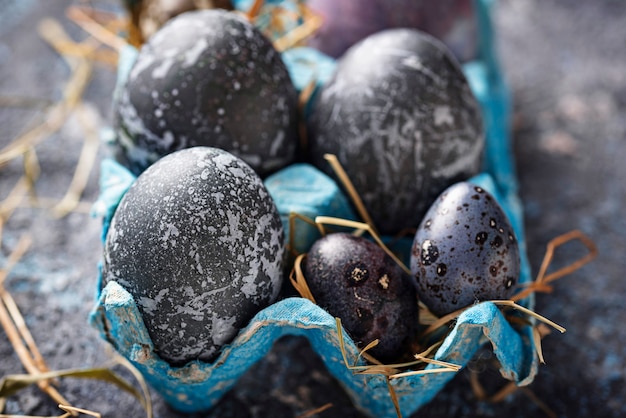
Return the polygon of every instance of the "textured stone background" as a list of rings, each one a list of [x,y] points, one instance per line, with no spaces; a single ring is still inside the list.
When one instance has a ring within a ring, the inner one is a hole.
[[[515,98],[514,144],[522,196],[525,206],[529,255],[534,272],[538,269],[548,240],[571,229],[580,229],[593,238],[601,254],[592,264],[558,282],[554,294],[538,296],[536,310],[568,328],[567,334],[546,336],[543,347],[547,363],[529,388],[532,393],[519,391],[497,404],[477,400],[471,390],[468,371],[460,373],[438,397],[415,416],[499,416],[522,417],[547,416],[538,403],[542,403],[559,417],[618,417],[626,415],[626,339],[626,313],[623,309],[626,223],[622,209],[626,195],[626,55],[626,2],[618,0],[499,0],[495,14],[501,57]],[[95,291],[95,267],[100,255],[100,222],[79,211],[59,220],[49,211],[20,206],[5,226],[0,249],[1,264],[25,232],[33,238],[32,247],[7,279],[6,286],[17,302],[46,360],[53,369],[96,366],[106,363],[109,353],[94,331],[85,324]],[[65,62],[37,35],[37,23],[46,16],[56,17],[76,40],[85,34],[63,16],[65,0],[23,1],[0,1],[0,97],[37,98],[37,103],[22,107],[3,103],[0,109],[0,149],[43,116],[42,107],[60,99],[63,84],[71,74]],[[333,406],[319,417],[359,416],[303,339],[286,339],[246,375],[212,412],[198,416],[217,417],[294,416],[332,401]],[[36,188],[40,196],[60,199],[70,181],[85,135],[77,118],[72,116],[59,132],[36,147],[42,172]],[[101,382],[62,380],[60,390],[74,405],[99,411],[106,417],[142,416],[142,409],[133,398]],[[109,68],[98,65],[83,98],[93,127],[105,127],[110,117],[110,95],[116,74]],[[54,404],[36,389],[29,389],[8,400],[6,413],[41,415],[58,414]],[[0,376],[24,372],[4,333],[0,329]],[[0,199],[5,199],[22,172],[21,162],[15,161],[0,167]],[[469,368],[485,371],[483,379],[492,391],[503,383],[488,361],[478,361]],[[83,200],[93,202],[97,195],[97,170],[92,172]],[[575,244],[557,253],[561,264],[584,253]],[[158,417],[178,417],[155,394],[154,408]]]

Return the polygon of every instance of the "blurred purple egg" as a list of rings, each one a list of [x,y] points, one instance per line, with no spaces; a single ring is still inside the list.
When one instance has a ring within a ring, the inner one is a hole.
[[[312,10],[322,16],[324,23],[316,35],[310,39],[309,45],[335,58],[339,57],[352,45],[371,34],[390,28],[415,28],[428,33],[439,39],[449,47],[459,61],[464,62],[476,58],[477,52],[477,26],[473,0],[308,0],[307,3]]]

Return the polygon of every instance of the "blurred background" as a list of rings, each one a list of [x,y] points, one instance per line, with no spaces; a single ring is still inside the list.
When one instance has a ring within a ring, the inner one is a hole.
[[[524,206],[529,259],[536,274],[550,239],[577,228],[593,239],[600,253],[592,263],[555,283],[554,293],[537,295],[535,311],[568,328],[564,335],[548,334],[542,342],[545,361],[533,383],[495,403],[480,398],[471,386],[471,371],[483,371],[481,381],[489,393],[494,393],[506,383],[491,365],[487,350],[415,416],[424,417],[541,417],[626,417],[626,313],[624,307],[626,260],[626,222],[623,209],[626,193],[626,5],[623,0],[497,0],[493,16],[501,62],[512,93],[514,111],[511,129],[521,195]],[[86,320],[94,301],[97,269],[101,251],[100,220],[88,215],[98,193],[98,163],[109,152],[100,144],[99,133],[111,123],[111,96],[116,77],[114,50],[90,39],[78,16],[71,19],[65,13],[69,4],[94,5],[118,13],[122,5],[114,1],[74,2],[63,0],[5,0],[0,2],[0,201],[0,267],[11,273],[0,275],[0,289],[11,294],[46,363],[53,370],[106,365],[112,354]],[[264,360],[251,369],[213,411],[195,416],[229,417],[301,416],[325,405],[333,404],[315,417],[361,417],[303,339],[291,338],[280,341]],[[145,416],[138,400],[111,385],[89,380],[63,379],[58,390],[73,405],[114,417]],[[56,404],[35,386],[7,399],[4,414],[60,416]],[[0,329],[0,377],[25,372],[5,330]],[[585,254],[584,248],[574,244],[558,249],[554,267],[562,266]],[[184,416],[171,411],[154,392],[155,416],[164,417]],[[124,369],[116,368],[121,375],[131,378]]]

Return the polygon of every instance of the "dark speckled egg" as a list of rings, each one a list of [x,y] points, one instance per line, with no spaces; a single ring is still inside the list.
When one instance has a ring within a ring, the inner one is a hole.
[[[304,273],[308,285],[317,304],[334,316],[340,318],[344,327],[358,346],[362,347],[379,338],[379,344],[370,351],[373,356],[384,362],[392,361],[407,353],[418,326],[418,308],[415,290],[408,276],[378,245],[364,238],[345,233],[334,233],[321,238],[311,247],[306,259]]]
[[[103,284],[115,280],[133,296],[159,356],[173,365],[180,365],[195,359],[211,361],[219,352],[258,311],[275,301],[282,283],[284,246],[281,220],[273,202],[258,175],[240,159],[223,150],[207,147],[195,147],[173,153],[159,160],[140,175],[122,199],[114,215],[106,238],[104,251]]]
[[[507,299],[511,297],[515,289],[520,272],[520,257],[518,243],[508,219],[497,201],[485,190],[468,182],[460,182],[446,189],[429,209],[417,231],[412,248],[411,261],[411,270],[416,281],[419,298],[435,314],[441,316],[472,304],[476,301]]]
[[[148,40],[142,48],[115,105],[115,121],[120,152],[128,166],[137,174],[159,158],[174,151],[193,146],[209,146],[225,149],[247,162],[254,170],[263,175],[288,165],[294,158],[297,144],[297,94],[283,61],[269,40],[247,20],[233,12],[215,9],[186,12],[172,19]]]
[[[416,30],[406,29],[391,29],[372,35],[350,48],[340,60],[334,75],[318,94],[308,123],[311,159],[316,166],[332,174],[327,162],[323,158],[325,153],[335,154],[350,177],[379,230],[384,234],[394,234],[405,228],[416,227],[429,206],[445,188],[456,182],[465,180],[480,171],[484,144],[484,136],[480,108],[458,63],[445,46],[434,38]]]

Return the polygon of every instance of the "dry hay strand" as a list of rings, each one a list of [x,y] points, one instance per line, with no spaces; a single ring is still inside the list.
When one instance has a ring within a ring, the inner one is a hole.
[[[10,293],[4,288],[4,283],[11,270],[19,262],[30,246],[32,241],[29,235],[25,234],[20,239],[0,271],[0,323],[19,360],[28,374],[20,375],[4,376],[0,381],[0,417],[6,403],[7,397],[34,383],[46,394],[58,404],[60,408],[67,413],[61,416],[76,416],[80,413],[95,416],[100,416],[94,412],[73,407],[57,389],[51,384],[56,379],[62,377],[86,378],[102,380],[115,385],[136,397],[146,411],[148,418],[152,418],[152,409],[149,391],[146,382],[138,370],[133,367],[131,363],[119,356],[115,358],[114,365],[121,365],[130,371],[140,386],[141,392],[107,368],[80,369],[56,371],[50,371],[30,331],[18,306]]]
[[[295,11],[279,4],[269,4],[262,0],[254,0],[247,11],[233,11],[232,3],[228,1],[213,2],[203,1],[195,1],[194,8],[199,9],[218,8],[232,11],[242,16],[253,24],[258,25],[261,19],[265,18],[269,20],[269,24],[262,30],[269,39],[274,39],[273,44],[275,49],[280,52],[300,45],[308,38],[318,31],[323,22],[322,17],[313,11],[301,0],[293,0]],[[71,18],[93,36],[115,49],[123,42],[139,48],[143,45],[150,34],[162,26],[166,22],[155,18],[150,19],[149,7],[138,2],[133,6],[127,4],[128,19],[124,21],[124,29],[127,33],[126,39],[119,38],[112,30],[103,30],[102,25],[93,24],[100,20],[77,6],[70,9]],[[299,22],[293,28],[286,30],[283,19]],[[175,16],[168,16],[171,20]],[[106,17],[102,20],[107,21]]]
[[[4,287],[4,282],[10,271],[25,253],[30,245],[31,241],[29,236],[25,235],[20,240],[15,250],[10,254],[7,264],[0,272],[0,322],[8,339],[26,371],[30,374],[38,374],[49,369],[40,353],[19,309],[10,294]],[[36,382],[40,389],[53,399],[56,403],[68,404],[67,400],[53,387],[49,383],[47,379]],[[6,396],[0,396],[1,399]],[[5,384],[0,387],[4,388]]]
[[[301,254],[295,260],[293,269],[292,269],[289,277],[292,285],[297,292],[298,292],[300,296],[316,304],[315,298],[309,288],[303,273],[302,270],[301,264],[306,254]]]
[[[315,13],[302,2],[298,2],[299,15],[302,20],[302,23],[286,33],[274,42],[275,49],[280,52],[284,51],[302,44],[307,39],[317,32],[324,22],[321,16]]]
[[[439,342],[420,353],[413,355],[416,360],[407,362],[386,364],[382,363],[366,352],[378,344],[378,340],[374,340],[362,348],[357,356],[352,363],[349,362],[343,333],[343,329],[340,318],[335,318],[337,329],[340,348],[344,362],[347,368],[357,374],[380,374],[390,379],[396,379],[413,375],[447,372],[456,372],[460,370],[460,366],[449,362],[441,361],[431,358],[436,348],[441,344]],[[430,364],[440,366],[439,368],[429,369],[413,370],[405,371],[408,369],[416,366]],[[370,364],[358,365],[362,358]]]
[[[41,371],[48,371],[49,369],[44,360],[37,346],[15,301],[11,295],[4,287],[4,282],[9,273],[27,251],[30,246],[32,241],[29,235],[25,234],[20,239],[14,250],[11,253],[6,264],[0,271],[0,306],[2,310],[2,324],[15,330],[9,339],[16,342],[23,354],[27,354],[29,359],[32,359],[34,367]],[[18,342],[23,341],[26,345],[24,346]],[[12,321],[12,327],[7,321]],[[19,341],[14,337],[19,337]],[[25,353],[24,349],[28,350]]]
[[[257,18],[265,2],[264,0],[254,0],[251,6],[245,14],[248,20],[253,21]]]
[[[33,109],[45,109],[52,105],[54,102],[50,100],[43,98],[34,97],[18,96],[12,96],[0,96],[0,107],[20,108]]]
[[[548,418],[556,418],[558,415],[529,388],[517,386],[514,382],[507,382],[501,387],[493,393],[489,394],[479,379],[479,372],[470,369],[469,376],[470,386],[477,400],[492,403],[498,403],[504,401],[506,398],[515,393],[521,393],[527,396],[537,407],[543,411]]]
[[[100,141],[97,133],[94,129],[94,121],[82,105],[82,96],[91,78],[92,68],[91,61],[101,43],[90,39],[81,43],[74,42],[67,34],[59,22],[48,18],[41,21],[38,28],[41,37],[61,55],[71,69],[71,74],[63,91],[63,99],[51,107],[46,113],[43,122],[21,135],[0,151],[0,166],[20,156],[24,157],[24,170],[31,195],[30,207],[51,209],[58,218],[75,211],[88,213],[91,203],[79,201],[95,163]],[[75,112],[85,134],[85,141],[71,182],[64,196],[58,202],[53,199],[36,198],[35,183],[40,171],[36,156],[35,147],[63,127],[69,116]],[[87,27],[93,29],[97,24],[82,8],[70,8],[67,13],[78,22],[89,23]],[[11,197],[14,206],[22,203],[22,197],[14,193]],[[121,47],[119,42],[111,47]]]
[[[42,122],[18,137],[0,151],[0,167],[10,161],[24,154],[62,128],[70,114],[75,108],[81,99],[83,93],[91,78],[92,67],[86,59],[74,60],[69,60],[66,56],[66,60],[70,66],[72,73],[63,90],[63,99],[48,110]],[[39,26],[39,31],[42,38],[58,51],[63,52],[63,44],[68,42],[69,38],[59,23],[51,19],[44,19]]]
[[[333,407],[333,403],[327,403],[319,407],[305,412],[301,414],[296,416],[296,418],[309,418],[327,410]]]
[[[46,113],[43,122],[11,141],[11,143],[0,150],[0,167],[12,160],[21,156],[56,132],[60,130],[68,117],[71,106],[69,103],[61,102],[51,107]],[[82,84],[83,74],[75,73],[71,80]]]
[[[546,336],[550,334],[550,329],[543,324],[538,324],[532,328],[533,334],[533,342],[537,352],[538,358],[541,364],[545,364],[545,361],[541,344],[541,340]]]
[[[316,227],[323,236],[325,232],[321,225],[317,224],[315,221],[308,217],[295,212],[290,212],[288,219],[289,227],[289,233],[287,246],[290,253],[295,256],[299,255],[295,248],[295,233],[297,226],[296,221],[301,221],[307,224]]]
[[[325,154],[324,157],[335,173],[346,190],[358,213],[365,223],[367,223],[372,231],[376,231],[374,223],[361,198],[353,184],[335,154]]]
[[[96,11],[77,6],[71,6],[66,9],[66,16],[94,38],[102,44],[107,46],[118,52],[122,50],[127,44],[125,40],[93,17],[98,16],[104,16]],[[107,21],[116,23],[117,27],[117,22],[114,17],[107,16]]]
[[[148,418],[152,417],[151,399],[143,378],[140,382],[140,389],[138,389],[132,384],[124,379],[112,370],[113,366],[120,365],[127,367],[131,366],[116,359],[112,365],[108,367],[103,367],[79,369],[71,369],[51,371],[43,373],[32,373],[24,375],[11,375],[3,377],[0,381],[0,397],[5,398],[12,395],[25,388],[33,384],[54,379],[69,378],[97,380],[105,382],[116,386],[120,389],[136,398],[144,409]],[[60,403],[59,407],[64,410],[75,416],[88,410],[75,407],[66,402]],[[133,367],[130,372],[140,374]],[[95,412],[89,411],[90,414],[98,414]]]
[[[0,238],[2,237],[3,227],[4,225],[12,215],[16,209],[20,206],[23,199],[29,188],[29,180],[26,175],[22,175],[16,183],[5,199],[0,204]]]
[[[254,24],[258,24],[260,17],[269,17],[269,24],[263,30],[264,34],[270,39],[274,39],[273,42],[274,47],[279,53],[300,45],[307,39],[319,30],[323,22],[322,17],[313,11],[301,0],[294,0],[295,11],[280,4],[266,4],[264,0],[255,0],[247,11],[242,15]],[[288,30],[285,27],[283,20],[300,22],[296,26]],[[282,34],[276,38],[275,34]]]
[[[47,42],[66,62],[72,71],[72,76],[65,86],[62,103],[66,103],[68,108],[73,109],[82,98],[83,93],[87,85],[91,79],[92,67],[90,57],[100,44],[90,39],[82,43],[78,43],[71,39],[59,22],[51,18],[45,18],[39,23],[38,28],[39,33],[43,40]],[[66,52],[73,47],[84,52],[74,57]]]
[[[491,300],[489,301],[484,301],[500,306],[505,306],[513,308],[525,314],[551,326],[559,331],[559,332],[564,333],[566,329],[547,318],[531,310],[516,303],[512,300]],[[448,314],[441,317],[435,322],[431,324],[422,332],[421,336],[422,338],[432,333],[442,327],[453,321],[464,312],[475,305],[470,305]]]
[[[398,418],[402,418],[402,414],[401,409],[399,404],[399,400],[396,392],[393,386],[390,381],[390,380],[388,376],[386,379],[386,384],[393,404],[396,414]]]
[[[59,203],[59,199],[42,197],[37,195],[32,182],[25,173],[17,182],[14,187],[6,198],[0,204],[0,237],[4,225],[9,219],[15,210],[19,207],[38,208],[38,209],[53,210]],[[71,208],[71,212],[87,214],[91,212],[92,203],[85,201],[76,201]],[[28,201],[24,201],[27,194],[30,198]]]
[[[100,418],[101,414],[97,412],[82,408],[73,407],[68,405],[58,404],[58,408],[66,412],[60,415],[41,417],[42,416],[20,415],[14,415],[0,414],[0,418],[67,418],[80,415],[80,414]],[[2,411],[1,404],[0,406],[0,411]]]
[[[553,289],[549,283],[572,273],[586,265],[596,258],[598,254],[598,250],[593,240],[579,230],[573,230],[560,235],[548,242],[546,250],[538,275],[534,281],[528,284],[526,288],[512,297],[511,300],[517,301],[523,299],[533,293],[540,292],[550,293]],[[584,245],[588,252],[582,257],[554,272],[548,274],[547,271],[555,257],[555,253],[558,248],[574,241],[578,241]]]
[[[79,408],[67,405],[63,405],[59,404],[58,406],[59,408],[67,413],[66,416],[72,416],[74,412],[75,413],[92,416],[92,417],[101,418],[101,414],[100,413],[89,410],[83,408]]]
[[[124,2],[127,9],[128,18],[126,20],[126,24],[124,29],[127,33],[126,42],[133,47],[140,48],[144,41],[144,36],[140,26],[142,7],[141,1],[133,4],[130,2]]]
[[[317,74],[315,73],[311,79],[301,91],[298,97],[298,103],[297,108],[300,116],[298,125],[299,139],[301,149],[308,149],[308,143],[309,143],[307,127],[305,121],[305,109],[306,105],[310,100],[314,94],[317,83]]]
[[[83,106],[79,106],[76,110],[77,116],[85,134],[85,138],[79,159],[71,182],[64,197],[54,206],[53,211],[58,217],[62,217],[73,211],[79,205],[81,196],[87,185],[88,178],[95,164],[100,142],[98,134],[93,127],[94,118]]]
[[[7,397],[30,385],[35,384],[52,399],[68,414],[63,416],[76,416],[80,413],[95,416],[101,416],[95,412],[73,407],[51,383],[57,378],[66,377],[96,379],[111,383],[134,396],[141,404],[145,410],[148,418],[152,418],[152,409],[149,391],[146,382],[138,370],[127,360],[119,356],[116,357],[114,365],[121,365],[130,371],[140,386],[141,390],[137,390],[134,386],[121,378],[109,368],[72,369],[68,370],[51,371],[40,352],[32,335],[18,307],[10,293],[4,287],[4,282],[10,271],[19,261],[26,252],[31,242],[29,235],[24,235],[9,256],[6,264],[0,271],[0,323],[17,356],[28,374],[4,376],[0,381],[0,412],[4,409],[5,401]]]
[[[423,353],[415,355],[417,361],[385,365],[366,353],[367,351],[378,344],[378,340],[373,341],[362,349],[352,365],[349,363],[343,333],[343,329],[340,318],[335,318],[340,348],[345,366],[355,374],[382,375],[385,379],[392,403],[398,417],[402,418],[402,414],[397,393],[391,382],[394,379],[398,379],[410,376],[437,373],[456,373],[461,367],[455,364],[426,358],[424,354],[429,354],[434,351],[433,346]],[[403,369],[414,367],[421,363],[437,364],[438,368],[401,371]],[[369,364],[360,366],[356,365],[362,356]]]
[[[40,389],[56,402],[65,405],[66,409],[59,407],[67,412],[64,416],[77,416],[79,412],[84,414],[88,411],[73,407],[49,382],[59,377],[82,377],[103,380],[116,385],[137,398],[145,409],[148,417],[152,417],[152,409],[148,387],[140,372],[134,368],[130,362],[118,355],[115,360],[115,364],[121,365],[129,370],[138,382],[142,392],[140,392],[107,369],[95,369],[50,371],[34,340],[18,307],[10,293],[4,287],[4,282],[10,271],[19,261],[26,252],[32,241],[29,235],[23,235],[15,248],[8,257],[6,264],[0,271],[0,322],[10,343],[28,375],[5,376],[0,382],[0,413],[4,408],[6,397],[35,382]]]

